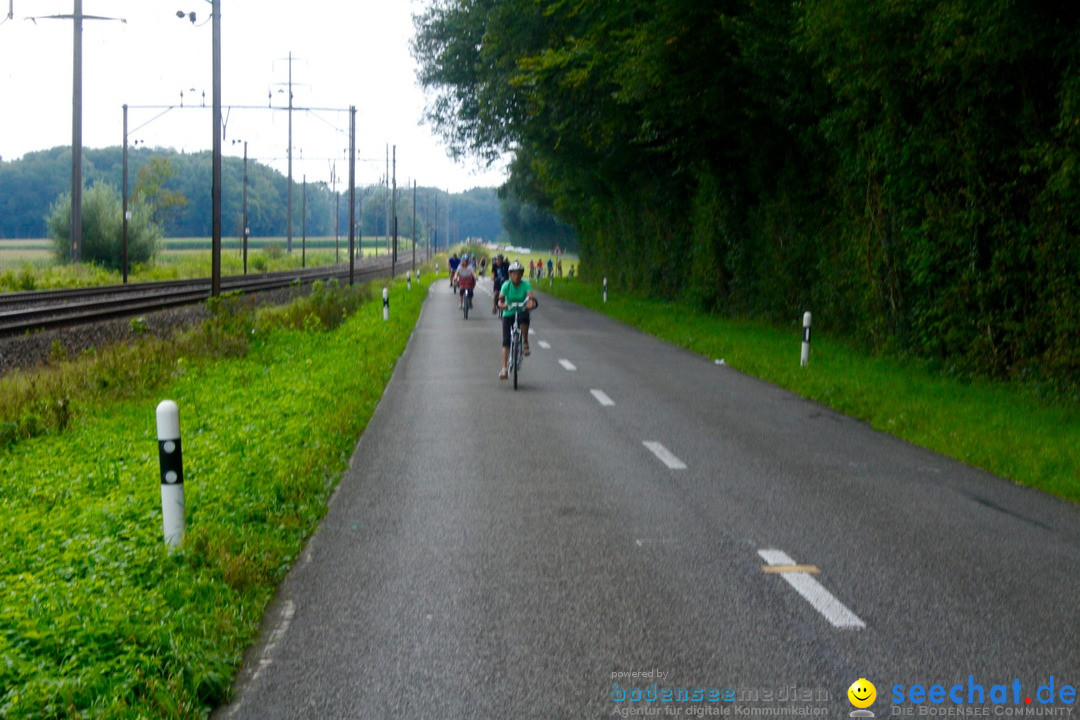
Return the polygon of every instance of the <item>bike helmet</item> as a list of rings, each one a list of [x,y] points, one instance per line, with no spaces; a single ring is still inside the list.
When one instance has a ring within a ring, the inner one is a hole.
[[[519,262],[515,260],[516,261],[512,262],[508,269],[508,272],[523,271],[523,267]]]

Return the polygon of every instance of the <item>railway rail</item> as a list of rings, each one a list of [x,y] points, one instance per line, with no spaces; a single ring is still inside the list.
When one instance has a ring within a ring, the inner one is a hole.
[[[203,302],[211,296],[210,278],[187,280],[138,283],[60,290],[0,293],[0,337],[53,328],[85,324]],[[335,265],[262,274],[222,277],[221,292],[257,292],[284,288],[297,284],[310,284],[318,280],[349,279],[349,265]],[[354,279],[365,282],[390,273],[391,266],[390,258],[379,258],[361,261],[355,266]]]

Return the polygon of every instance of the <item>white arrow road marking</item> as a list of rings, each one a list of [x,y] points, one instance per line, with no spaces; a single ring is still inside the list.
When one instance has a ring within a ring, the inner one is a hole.
[[[566,359],[560,359],[559,364],[563,366],[566,370],[571,371],[576,371],[576,366]]]
[[[782,572],[781,576],[820,613],[835,627],[843,629],[864,629],[866,624],[838,600],[809,574],[805,572]],[[762,549],[757,552],[768,565],[794,566],[795,562],[784,552],[774,549]]]
[[[687,469],[686,464],[668,450],[665,446],[658,442],[652,441],[643,441],[643,445],[648,449],[669,468],[678,470]]]
[[[614,401],[605,393],[601,390],[597,389],[592,389],[590,392],[602,406],[609,407],[615,405]]]

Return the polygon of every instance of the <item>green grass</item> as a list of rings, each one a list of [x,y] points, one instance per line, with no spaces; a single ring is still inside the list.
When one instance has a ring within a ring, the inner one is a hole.
[[[794,318],[791,327],[782,328],[755,321],[738,320],[705,314],[681,304],[609,293],[609,302],[604,304],[600,286],[557,279],[551,291],[545,279],[538,289],[595,309],[646,332],[783,387],[862,420],[880,430],[1002,476],[1080,503],[1080,401],[1043,397],[1037,388],[986,381],[967,381],[936,372],[925,362],[870,356],[829,336],[827,319],[816,317],[809,367],[800,367],[801,318]]]
[[[325,510],[325,505],[381,395],[418,316],[425,288],[407,291],[401,282],[392,286],[392,321],[383,323],[381,302],[365,302],[336,329],[325,329],[374,290],[356,299],[308,298],[291,308],[261,315],[253,324],[243,308],[232,308],[200,331],[205,348],[154,365],[151,352],[104,364],[61,363],[73,377],[67,425],[0,446],[0,510],[5,522],[0,548],[0,718],[200,718],[225,699],[245,648],[254,640],[266,603]],[[179,404],[184,453],[187,536],[180,550],[169,554],[163,545],[154,410],[165,397]],[[243,337],[253,338],[245,354]]]
[[[56,263],[51,252],[49,240],[0,241],[0,292],[82,287],[121,283],[122,273],[86,264],[61,265]],[[296,269],[306,264],[309,268],[348,261],[348,237],[341,238],[339,251],[334,250],[334,238],[308,238],[306,253],[301,251],[301,237],[294,237],[293,254],[285,254],[286,238],[251,238],[248,253],[248,272],[255,273]],[[211,272],[210,238],[166,238],[164,249],[152,263],[130,267],[129,282],[156,281],[208,277]],[[242,252],[237,238],[223,238],[221,256],[222,274],[237,275],[244,273]],[[364,237],[362,245],[363,257],[384,256],[386,251],[384,238]],[[399,260],[406,254],[411,261],[411,245],[399,239]]]

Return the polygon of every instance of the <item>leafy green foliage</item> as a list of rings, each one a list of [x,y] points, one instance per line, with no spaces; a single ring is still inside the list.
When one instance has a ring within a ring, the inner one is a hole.
[[[82,201],[82,259],[112,269],[122,268],[123,246],[123,208],[121,196],[113,187],[99,183],[84,190]],[[161,246],[161,230],[152,220],[153,208],[145,203],[136,203],[128,207],[132,217],[128,223],[127,254],[129,264],[149,262]],[[71,199],[70,193],[59,198],[52,208],[47,219],[49,232],[57,258],[64,262],[70,261]]]
[[[413,53],[422,66],[418,77],[431,95],[427,117],[459,153],[513,153],[508,193],[534,207],[552,210],[577,231],[585,276],[609,278],[613,286],[690,299],[705,309],[777,320],[811,308],[857,343],[897,353],[914,353],[965,375],[1043,379],[1067,395],[1080,387],[1080,260],[1076,168],[1080,167],[1080,17],[1061,1],[1030,7],[1012,0],[883,2],[848,0],[721,0],[633,0],[615,5],[595,0],[538,4],[525,0],[470,0],[434,4],[418,18]]]
[[[163,226],[165,217],[175,211],[183,208],[189,203],[183,193],[167,189],[166,184],[177,175],[169,157],[155,156],[150,159],[148,163],[139,167],[136,172],[132,196],[135,201],[144,203],[153,208],[152,218],[154,223]]]
[[[284,328],[308,330],[330,330],[336,327],[364,304],[373,299],[373,290],[371,285],[341,286],[336,279],[332,279],[327,283],[320,281],[315,282],[309,295],[299,298],[287,306],[269,309],[260,314],[259,328]]]
[[[250,301],[235,295],[227,294],[208,303],[212,316],[198,328],[169,338],[144,337],[138,342],[95,349],[69,361],[62,346],[55,346],[52,354],[53,364],[40,370],[12,372],[0,378],[0,445],[43,435],[61,433],[66,430],[72,416],[91,413],[100,403],[154,389],[186,372],[193,362],[203,362],[209,359],[241,356],[246,353],[254,325],[254,311]],[[144,334],[145,323],[136,318],[131,323],[132,334],[138,338]]]
[[[141,147],[129,150],[130,179],[134,181],[132,197],[155,208],[155,220],[169,237],[209,237],[211,233],[210,153],[181,153],[167,149]],[[0,161],[0,238],[39,238],[48,234],[44,218],[55,199],[70,189],[71,150],[60,147],[32,153],[16,161]],[[495,239],[502,233],[497,199],[492,188],[475,188],[463,193],[447,194],[443,189],[418,187],[416,191],[416,226],[413,230],[412,190],[399,186],[397,202],[399,238],[430,238],[437,218],[440,222],[440,238],[445,247],[445,221],[447,209],[455,220],[455,236]],[[248,227],[255,238],[287,236],[287,178],[270,166],[248,159]],[[349,208],[348,193],[339,180],[336,189],[325,182],[308,182],[306,232],[307,236],[348,236]],[[242,236],[244,165],[242,158],[225,156],[222,171],[222,216],[224,236]],[[367,236],[387,236],[387,212],[393,205],[390,189],[380,185],[356,188],[358,231]],[[83,149],[84,177],[89,185],[103,183],[122,188],[122,147]],[[294,184],[293,237],[297,241],[306,230],[299,209],[303,185],[298,179]],[[344,168],[337,167],[339,179]]]
[[[561,221],[551,212],[522,201],[510,193],[501,199],[500,206],[503,222],[510,244],[550,250],[557,246],[565,250],[576,250],[577,246],[576,238],[572,228]]]
[[[336,331],[258,330],[246,356],[197,362],[187,357],[173,359],[167,379],[149,396],[131,390],[131,382],[112,386],[64,432],[27,439],[0,449],[0,501],[6,524],[0,545],[0,717],[152,717],[201,718],[224,700],[244,649],[254,638],[267,601],[325,510],[325,505],[403,350],[426,293],[392,287],[395,314],[383,323],[380,304],[369,302]],[[180,406],[184,447],[187,536],[179,552],[166,552],[162,539],[153,407],[166,396]],[[242,311],[222,307],[223,323],[250,336]]]

